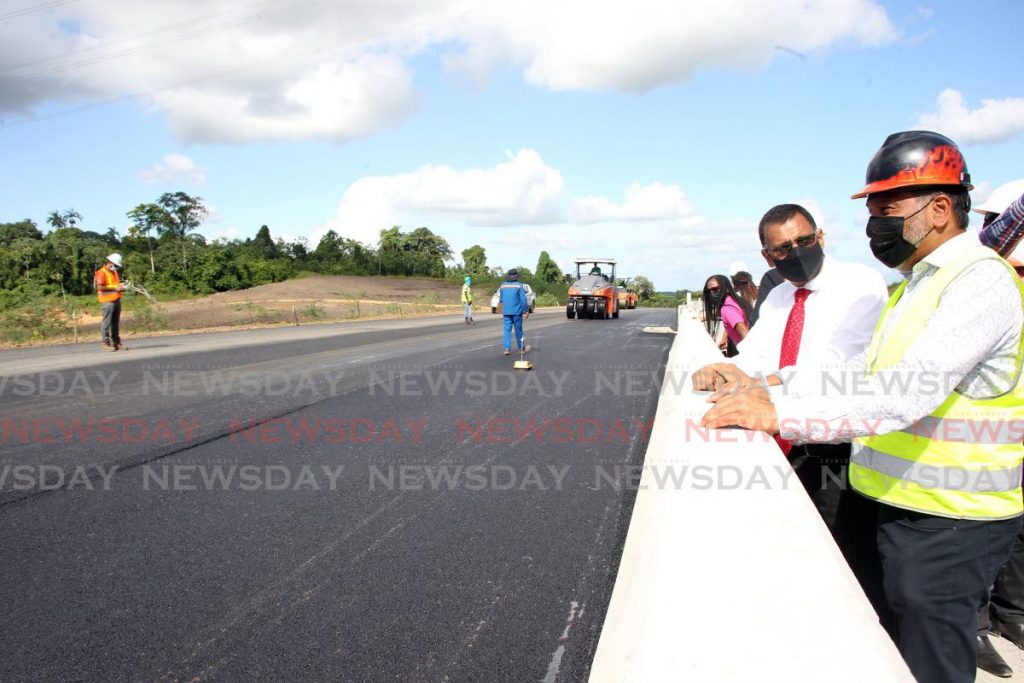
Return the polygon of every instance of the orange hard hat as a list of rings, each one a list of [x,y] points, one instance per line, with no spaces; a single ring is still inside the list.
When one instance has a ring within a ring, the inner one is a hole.
[[[911,186],[959,186],[969,190],[973,189],[964,158],[956,144],[946,136],[930,131],[906,131],[890,135],[870,161],[866,174],[866,185],[850,199],[856,199],[872,194]]]

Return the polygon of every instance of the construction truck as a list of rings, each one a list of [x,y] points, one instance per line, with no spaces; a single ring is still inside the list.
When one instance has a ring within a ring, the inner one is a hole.
[[[575,268],[575,280],[568,290],[566,312],[568,319],[597,319],[618,318],[620,310],[618,292],[615,276],[616,261],[608,258],[587,258],[581,257],[574,260]]]
[[[618,291],[619,309],[635,309],[638,304],[638,294],[635,288],[631,283],[629,278],[619,280]]]

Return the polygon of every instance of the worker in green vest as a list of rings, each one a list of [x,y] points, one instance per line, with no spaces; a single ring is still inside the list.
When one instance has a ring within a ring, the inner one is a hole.
[[[475,324],[472,311],[473,296],[471,286],[471,277],[467,274],[464,278],[464,283],[461,290],[461,302],[464,308],[464,320],[465,324]]]
[[[889,136],[869,164],[865,187],[852,197],[865,199],[870,216],[866,230],[873,256],[904,278],[883,311],[867,350],[843,366],[816,372],[796,372],[770,393],[750,378],[734,377],[710,398],[714,404],[701,421],[707,428],[734,425],[767,431],[797,443],[854,441],[848,480],[854,490],[877,503],[877,547],[882,569],[884,595],[892,616],[887,626],[915,678],[930,683],[975,681],[977,611],[1011,548],[1024,512],[1021,489],[1024,428],[1024,290],[1010,265],[966,231],[972,186],[964,158],[953,140],[929,131],[909,131]]]

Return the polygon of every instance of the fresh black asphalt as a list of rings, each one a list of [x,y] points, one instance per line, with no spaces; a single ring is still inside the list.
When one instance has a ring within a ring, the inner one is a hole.
[[[672,310],[636,310],[609,321],[568,321],[560,311],[541,311],[525,324],[533,371],[512,371],[513,357],[501,356],[498,316],[485,315],[471,328],[450,319],[320,326],[315,334],[281,330],[141,339],[126,353],[104,354],[94,344],[0,353],[0,479],[0,680],[176,681],[213,680],[577,681],[586,679],[609,599],[635,492],[627,468],[641,464],[671,337],[641,334],[642,326],[671,324]],[[3,375],[4,359],[30,371]]]

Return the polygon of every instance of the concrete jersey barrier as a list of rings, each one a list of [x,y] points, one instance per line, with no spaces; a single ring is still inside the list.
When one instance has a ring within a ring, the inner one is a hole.
[[[702,326],[680,307],[677,337],[672,347],[621,562],[590,676],[592,682],[645,681],[787,681],[913,682],[912,676],[884,630],[824,524],[776,443],[764,433],[736,429],[700,430],[698,421],[707,408],[706,395],[692,392],[691,373],[701,366],[723,359]]]

